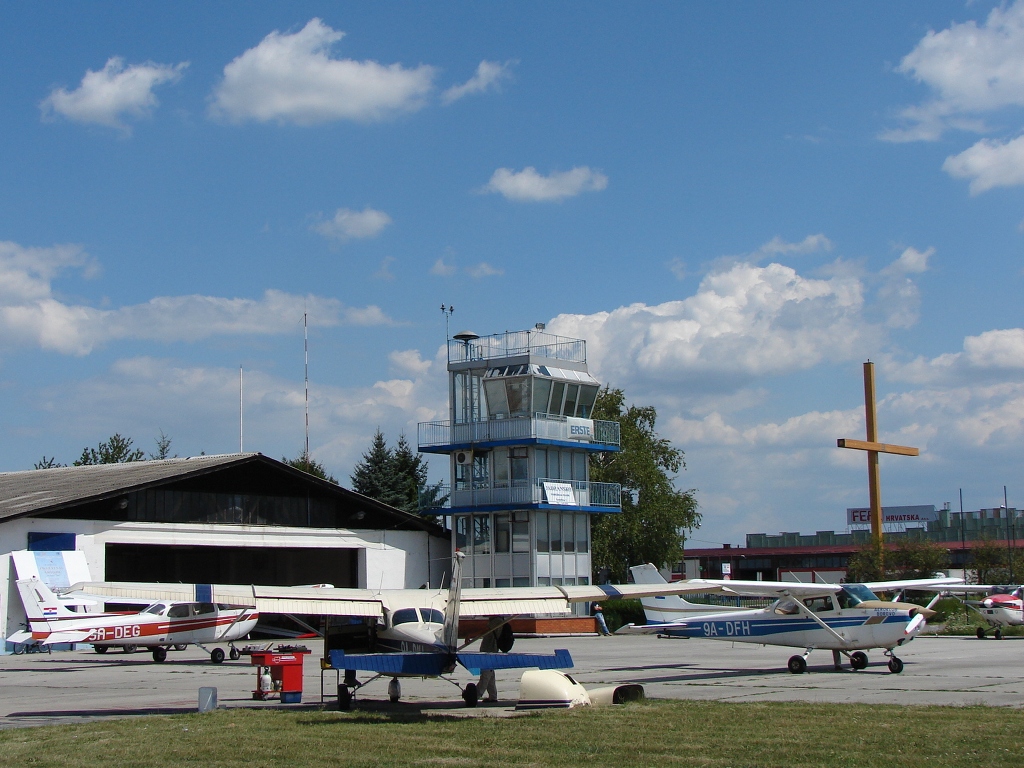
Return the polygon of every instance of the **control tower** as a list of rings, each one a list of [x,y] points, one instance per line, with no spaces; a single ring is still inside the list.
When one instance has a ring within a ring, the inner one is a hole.
[[[588,456],[594,452],[619,451],[619,423],[593,420],[592,414],[600,383],[587,372],[585,341],[548,334],[542,327],[481,337],[471,332],[461,332],[448,342],[449,420],[418,424],[419,451],[449,455],[451,483],[439,495],[448,494],[444,506],[421,511],[452,516],[453,546],[464,553],[463,587],[504,587],[590,584],[592,571],[590,526],[592,514],[621,513],[620,485],[590,482]]]

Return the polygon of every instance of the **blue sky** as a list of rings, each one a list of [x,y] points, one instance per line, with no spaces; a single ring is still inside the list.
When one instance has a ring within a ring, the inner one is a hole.
[[[1000,505],[1004,483],[1018,508],[1024,435],[1024,336],[1020,307],[1024,226],[1024,3],[948,2],[750,5],[696,4],[293,3],[21,4],[0,9],[0,382],[5,398],[0,468],[25,470],[45,454],[67,462],[116,431],[150,451],[161,429],[181,456],[238,450],[238,366],[245,368],[245,449],[294,457],[303,444],[302,313],[310,313],[311,452],[337,476],[346,479],[378,425],[391,439],[445,413],[442,302],[456,306],[452,325],[486,334],[546,322],[550,331],[587,339],[592,371],[636,402],[658,406],[660,430],[688,455],[679,486],[697,489],[705,522],[694,540],[739,543],[746,532],[843,528],[845,507],[866,504],[864,456],[835,448],[835,438],[863,435],[861,362],[877,362],[881,439],[922,447],[920,459],[883,458],[884,504],[957,504],[960,487],[968,509]]]

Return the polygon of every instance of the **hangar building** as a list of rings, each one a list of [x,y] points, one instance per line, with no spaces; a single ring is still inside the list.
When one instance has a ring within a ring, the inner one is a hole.
[[[10,552],[20,550],[83,550],[93,580],[287,585],[329,583],[339,587],[398,588],[437,587],[450,567],[450,534],[435,522],[394,508],[308,474],[258,453],[248,453],[0,473],[0,626],[7,637],[25,621]]]

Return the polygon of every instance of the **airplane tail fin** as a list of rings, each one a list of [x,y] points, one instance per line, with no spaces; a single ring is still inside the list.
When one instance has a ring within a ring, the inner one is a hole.
[[[683,621],[692,616],[730,610],[721,606],[695,604],[687,601],[678,595],[667,595],[663,596],[641,598],[641,602],[648,625]],[[668,583],[653,564],[648,563],[643,565],[634,566],[630,568],[635,584],[663,584]]]
[[[65,606],[60,604],[56,595],[38,578],[17,580],[17,583],[25,611],[30,623],[47,622],[58,617],[75,615]]]
[[[465,557],[464,553],[456,551],[453,561],[453,566],[447,601],[444,614],[443,641],[446,647],[453,653],[457,650],[458,640],[458,629],[461,589],[462,584],[461,575],[462,561]]]

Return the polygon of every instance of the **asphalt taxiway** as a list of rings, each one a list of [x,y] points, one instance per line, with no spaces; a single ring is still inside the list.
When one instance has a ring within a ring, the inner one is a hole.
[[[1024,637],[982,641],[965,637],[920,637],[898,651],[906,666],[901,674],[889,673],[882,651],[869,652],[870,665],[863,671],[833,671],[830,651],[812,652],[806,675],[789,674],[785,662],[795,649],[702,640],[661,639],[652,636],[520,638],[514,651],[551,653],[556,648],[569,648],[576,665],[571,674],[588,688],[625,682],[642,683],[648,697],[732,701],[801,701],[845,703],[1024,706]],[[102,656],[90,650],[57,653],[0,656],[0,727],[17,727],[139,715],[195,712],[199,687],[217,687],[220,707],[289,707],[274,701],[263,703],[251,699],[257,676],[247,657],[213,666],[204,652],[193,648],[170,653],[166,663],[156,664],[145,650],[129,655],[112,650]],[[387,701],[387,680],[379,680],[358,692],[354,706],[378,709],[417,709],[459,714],[504,715],[514,710],[520,671],[498,671],[499,704],[467,711],[455,686],[442,680],[402,679],[402,700],[394,706]],[[319,705],[322,679],[327,707],[334,706],[337,674],[330,670],[321,675],[318,644],[313,642],[305,663],[303,706]],[[463,685],[475,679],[461,667],[451,677]]]

